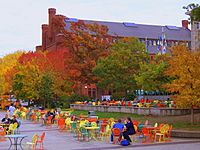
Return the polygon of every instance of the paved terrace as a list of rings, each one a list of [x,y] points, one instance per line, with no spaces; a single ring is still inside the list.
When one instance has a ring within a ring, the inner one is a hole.
[[[136,143],[133,143],[132,145],[125,147],[118,145],[114,145],[104,141],[97,141],[81,142],[76,140],[78,139],[74,138],[74,133],[64,132],[59,132],[55,125],[54,127],[53,125],[52,129],[46,129],[46,127],[41,127],[41,125],[39,124],[34,124],[29,121],[24,121],[26,122],[23,122],[20,128],[20,133],[23,134],[27,135],[28,137],[23,140],[23,146],[25,150],[27,149],[25,144],[27,141],[31,141],[32,136],[36,133],[40,135],[44,131],[46,132],[44,143],[45,150],[104,150],[121,149],[125,149],[130,150],[128,149],[141,150],[172,150],[187,150],[192,148],[194,150],[199,150],[200,148],[200,139],[173,139],[173,142],[167,143],[160,143],[146,144],[142,144],[140,140]],[[0,142],[0,150],[7,150],[10,144],[9,140],[5,141],[7,142]],[[5,114],[5,112],[0,112],[0,119],[2,119]]]

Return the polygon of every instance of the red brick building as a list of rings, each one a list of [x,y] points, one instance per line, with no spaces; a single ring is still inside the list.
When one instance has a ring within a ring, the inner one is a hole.
[[[165,39],[161,39],[166,43],[164,43],[166,48],[164,52],[168,52],[167,46],[168,47],[175,45],[181,44],[185,43],[189,48],[191,44],[191,32],[188,28],[188,21],[183,19],[182,23],[182,27],[170,26],[164,26],[150,25],[138,24],[126,22],[121,23],[113,22],[93,21],[83,20],[87,23],[95,23],[107,26],[109,30],[108,33],[114,37],[136,37],[140,39],[140,41],[145,43],[148,52],[151,56],[153,58],[156,54],[160,52],[159,48],[158,48],[161,41],[158,37],[164,37],[165,35]],[[59,43],[62,41],[63,35],[57,31],[55,26],[53,23],[53,18],[60,16],[66,17],[62,15],[57,15],[56,13],[56,9],[52,8],[49,8],[48,12],[49,16],[48,20],[48,24],[42,24],[42,45],[40,46],[36,46],[36,50],[45,50],[50,51],[62,49],[65,47],[61,47]],[[105,95],[110,94],[107,92],[103,93],[98,91],[98,93],[95,85],[82,85],[82,86],[79,92],[85,95],[93,97],[93,98],[100,97],[101,94]],[[67,18],[67,20],[66,24],[72,22],[76,22],[79,20],[75,18]]]

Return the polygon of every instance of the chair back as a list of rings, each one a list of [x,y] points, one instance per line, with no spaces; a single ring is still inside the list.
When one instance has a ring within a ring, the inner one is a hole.
[[[80,127],[79,130],[81,133],[87,133],[87,131],[84,127]]]
[[[132,121],[133,123],[133,125],[138,126],[139,122],[138,124],[138,121],[134,120]]]
[[[145,135],[149,135],[149,130],[147,128],[143,127],[142,130],[142,134]]]
[[[48,116],[48,121],[51,121],[52,120],[52,116]]]
[[[43,141],[45,136],[45,132],[42,132],[41,139],[41,143]]]
[[[113,128],[112,131],[114,136],[120,136],[121,134],[120,129],[118,128]]]
[[[91,122],[91,126],[93,127],[97,127],[97,123],[95,122]]]
[[[138,132],[138,128],[135,124],[134,127],[134,128],[136,132]]]
[[[109,123],[106,127],[106,134],[110,134],[111,133],[111,129]]]
[[[66,118],[65,123],[66,125],[70,125],[71,123],[71,118],[67,117],[69,118]]]
[[[147,124],[149,123],[147,119],[144,124],[145,125],[149,125]]]
[[[75,120],[72,124],[72,128],[74,131],[77,127],[77,122]]]
[[[158,127],[158,123],[156,123],[155,122],[154,127]]]
[[[164,127],[164,123],[163,123],[159,125],[159,128],[162,128],[163,125]]]
[[[33,135],[32,139],[32,143],[36,144],[34,143],[36,143],[38,139],[38,135],[36,134],[34,135]]]

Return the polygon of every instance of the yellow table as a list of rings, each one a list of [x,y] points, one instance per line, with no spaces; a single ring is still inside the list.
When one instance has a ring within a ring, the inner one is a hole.
[[[95,130],[99,130],[101,128],[97,127],[85,127],[85,128],[91,135],[91,139],[95,139],[93,140],[97,141],[97,138],[95,136]]]

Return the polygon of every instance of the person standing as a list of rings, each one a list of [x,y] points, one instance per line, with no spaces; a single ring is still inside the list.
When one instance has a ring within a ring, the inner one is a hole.
[[[15,110],[15,106],[14,108],[13,103],[11,103],[11,106],[10,104],[8,111],[9,109],[10,116],[13,116]]]

